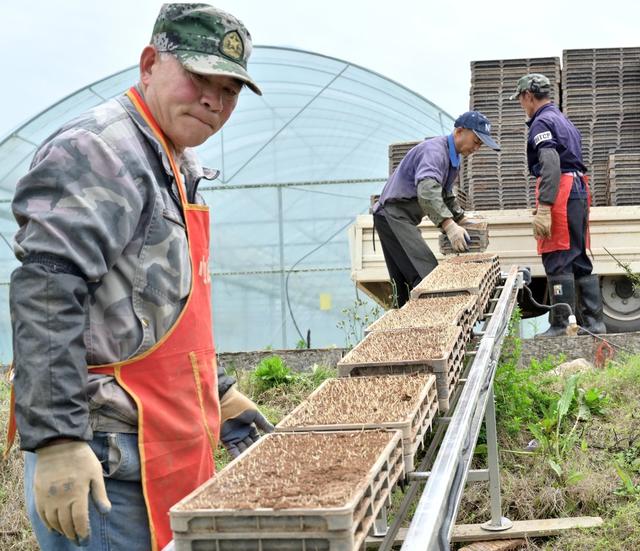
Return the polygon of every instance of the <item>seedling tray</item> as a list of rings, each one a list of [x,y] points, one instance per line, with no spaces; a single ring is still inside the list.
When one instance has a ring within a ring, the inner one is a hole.
[[[453,256],[449,256],[440,262],[444,264],[452,264],[481,263],[490,263],[495,270],[499,271],[500,267],[498,254],[493,253],[463,253]]]
[[[439,407],[441,412],[448,411],[450,394],[459,377],[463,362],[466,336],[460,327],[448,325],[441,325],[428,328],[412,328],[389,331],[375,331],[368,335],[338,363],[338,376],[365,376],[391,374],[407,374],[417,372],[435,373]]]
[[[477,295],[458,294],[451,296],[426,298],[407,302],[402,308],[389,310],[380,318],[365,329],[365,334],[375,331],[380,331],[410,328],[422,328],[448,324],[460,326],[464,332],[469,333],[477,318]]]
[[[176,551],[200,551],[205,550],[228,551],[308,551],[316,549],[331,551],[351,551],[364,547],[364,540],[383,505],[389,503],[392,489],[403,474],[401,431],[366,431],[283,433],[267,435],[219,473],[171,508],[170,515]]]
[[[473,294],[478,296],[478,314],[481,315],[485,311],[492,291],[499,275],[499,268],[492,264],[486,263],[467,263],[462,271],[459,265],[444,262],[440,264],[417,285],[411,292],[410,296],[411,300],[436,296],[449,296],[461,293]]]
[[[349,377],[327,380],[277,425],[276,432],[298,432],[376,429],[400,430],[402,435],[403,454],[405,461],[405,472],[413,472],[415,455],[423,443],[427,432],[431,430],[434,418],[438,412],[438,404],[436,386],[436,377],[432,374],[416,374],[410,375],[398,375],[363,377]]]

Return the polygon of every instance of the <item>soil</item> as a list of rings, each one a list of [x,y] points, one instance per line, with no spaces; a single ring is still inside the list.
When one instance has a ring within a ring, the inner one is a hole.
[[[349,377],[327,380],[320,389],[307,399],[295,413],[282,421],[278,426],[285,427],[296,427],[318,425],[336,425],[400,423],[411,419],[417,408],[424,388],[435,384],[435,376],[428,374],[415,374],[404,376]]]
[[[215,476],[211,484],[189,501],[180,506],[180,510],[215,509],[251,510],[262,509],[329,509],[347,506],[370,476],[370,472],[394,436],[394,432],[368,430],[331,433],[280,433],[268,435],[237,460],[233,462]]]
[[[411,328],[388,331],[376,331],[369,334],[341,360],[339,364],[387,363],[414,362],[444,359],[451,353],[461,334],[461,330],[458,326],[446,325],[440,325],[427,328]]]
[[[456,324],[464,310],[471,310],[476,306],[477,296],[470,296],[465,294],[445,297],[431,297],[407,302],[401,309],[392,310],[388,312],[377,322],[370,327],[371,330],[378,331],[414,327],[429,327],[437,325]]]

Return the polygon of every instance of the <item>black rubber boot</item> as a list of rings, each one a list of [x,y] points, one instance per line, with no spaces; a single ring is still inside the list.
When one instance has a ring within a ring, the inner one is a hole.
[[[550,327],[543,333],[536,336],[543,337],[566,336],[566,329],[569,324],[569,315],[575,312],[575,284],[573,275],[559,275],[557,276],[548,276],[547,281],[550,303],[552,305],[562,303],[570,304],[571,313],[568,308],[560,306],[551,309],[549,313],[549,319]]]
[[[587,331],[594,334],[606,334],[606,326],[603,320],[603,308],[601,292],[598,275],[592,274],[576,279],[576,283],[578,294],[578,317],[581,323],[579,324],[588,331],[579,330],[578,335],[588,334]]]

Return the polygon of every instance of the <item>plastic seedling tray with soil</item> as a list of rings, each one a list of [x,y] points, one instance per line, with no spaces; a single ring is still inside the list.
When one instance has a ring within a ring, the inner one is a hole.
[[[457,325],[468,331],[476,321],[477,313],[476,305],[478,296],[465,294],[452,295],[454,296],[432,297],[407,302],[402,308],[389,310],[379,319],[365,329],[365,334],[375,331],[393,330],[413,327],[417,328],[432,327],[438,325]]]
[[[460,327],[449,325],[443,325],[426,328],[413,328],[385,331],[375,331],[369,334],[338,363],[338,376],[360,375],[405,374],[416,372],[427,372],[436,374],[436,385],[440,411],[447,411],[449,406],[449,395],[461,369],[463,361],[466,336]]]
[[[452,294],[465,293],[478,295],[478,315],[482,314],[487,306],[491,292],[499,276],[499,268],[489,263],[474,263],[470,262],[462,265],[449,263],[441,263],[417,285],[411,292],[410,296],[412,300],[434,296],[447,296]]]
[[[470,262],[475,263],[490,263],[499,268],[499,256],[494,253],[463,253],[449,256],[440,261],[441,263],[460,264],[465,264]]]
[[[483,263],[471,263],[465,264],[463,268],[456,264],[441,263],[419,283],[411,292],[411,299],[432,296],[437,296],[437,293],[456,292],[468,292],[472,294],[479,294],[483,283],[488,278],[492,268],[491,265]]]
[[[364,377],[346,377],[327,380],[277,425],[276,432],[375,429],[401,430],[406,473],[414,469],[414,457],[421,446],[428,431],[432,428],[433,420],[438,412],[438,405],[435,376],[431,374],[417,374]]]
[[[270,434],[173,507],[170,513],[176,551],[208,549],[227,551],[246,551],[259,549],[265,551],[325,549],[329,551],[345,551],[359,549],[383,505],[389,503],[392,489],[403,474],[401,431],[366,430],[360,431],[291,433]]]

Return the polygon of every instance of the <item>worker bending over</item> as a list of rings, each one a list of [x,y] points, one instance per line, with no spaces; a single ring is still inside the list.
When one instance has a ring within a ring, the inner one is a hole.
[[[418,227],[423,217],[427,217],[445,232],[454,250],[460,252],[468,250],[469,235],[463,226],[468,223],[454,193],[454,184],[459,172],[461,156],[470,156],[484,144],[498,152],[501,147],[492,139],[490,121],[481,112],[471,111],[463,114],[455,121],[453,132],[449,135],[427,139],[410,150],[386,182],[380,197],[373,208],[374,226],[380,240],[399,308],[407,302],[411,290],[439,264],[434,255],[425,242]]]

